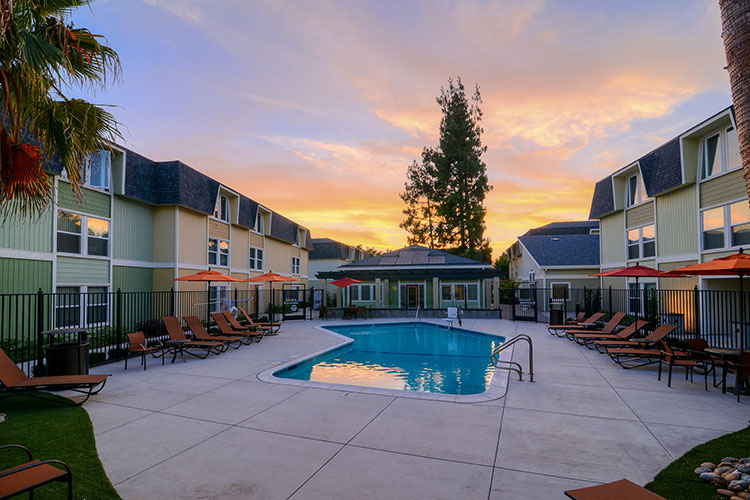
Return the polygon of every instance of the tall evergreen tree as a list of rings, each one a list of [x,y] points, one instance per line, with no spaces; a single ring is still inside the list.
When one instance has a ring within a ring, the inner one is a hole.
[[[404,192],[399,195],[406,205],[402,212],[407,216],[399,226],[408,232],[407,243],[412,244],[428,245],[431,249],[436,247],[436,228],[438,224],[437,210],[438,206],[437,195],[435,191],[436,177],[435,166],[432,159],[435,153],[431,148],[423,148],[421,163],[414,161],[407,169],[407,179]]]
[[[468,99],[461,78],[449,79],[447,88],[441,88],[441,95],[436,99],[442,111],[439,146],[435,149],[424,148],[421,165],[415,162],[408,168],[406,191],[400,195],[408,206],[404,211],[407,217],[400,226],[410,232],[409,243],[429,243],[431,247],[445,248],[457,254],[490,262],[489,238],[484,237],[486,211],[484,204],[485,196],[492,188],[488,180],[485,163],[481,158],[487,148],[481,144],[481,98],[478,85],[472,97]]]

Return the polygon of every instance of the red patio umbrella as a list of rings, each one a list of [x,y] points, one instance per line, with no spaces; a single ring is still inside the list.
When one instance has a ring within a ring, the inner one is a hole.
[[[750,255],[745,253],[743,248],[740,248],[738,253],[727,256],[714,259],[708,262],[683,267],[664,273],[670,276],[679,275],[702,275],[725,276],[737,275],[739,277],[740,297],[740,349],[744,351],[744,336],[745,320],[744,309],[745,309],[743,276],[750,274]]]
[[[273,282],[298,282],[299,280],[295,278],[284,276],[270,271],[263,274],[242,281],[253,282],[266,282],[270,283],[270,296],[271,294],[269,305],[269,320],[273,322],[273,305],[274,301],[273,292]]]
[[[636,311],[636,321],[638,321],[639,312],[641,304],[641,300],[639,284],[639,278],[644,277],[664,277],[665,272],[648,267],[646,266],[636,265],[615,270],[592,274],[590,276],[613,277],[634,277],[636,280],[636,288],[638,292],[638,307]]]
[[[343,289],[353,284],[363,283],[363,281],[347,277],[345,277],[330,282],[330,284],[334,285]],[[351,296],[349,293],[349,302],[351,306]]]

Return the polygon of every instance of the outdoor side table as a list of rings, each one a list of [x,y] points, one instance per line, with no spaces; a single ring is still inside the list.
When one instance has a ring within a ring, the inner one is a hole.
[[[84,328],[61,328],[40,332],[50,340],[42,347],[46,350],[47,376],[72,375],[87,375],[89,366],[88,357],[88,330]]]
[[[730,361],[735,361],[739,360],[742,351],[738,349],[720,348],[709,348],[711,347],[705,349],[706,352],[715,356],[722,360],[722,393],[726,393],[726,384],[727,366]],[[741,384],[739,388],[742,394],[750,394],[750,391],[748,387],[743,387]],[[734,388],[730,388],[731,391]]]
[[[185,345],[189,340],[181,340],[169,340],[165,342],[167,349],[173,353],[173,357],[171,363],[174,363],[179,353],[184,363],[186,362],[184,354]]]

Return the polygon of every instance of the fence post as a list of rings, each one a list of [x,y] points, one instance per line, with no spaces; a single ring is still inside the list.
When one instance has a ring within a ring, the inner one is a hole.
[[[123,349],[121,348],[122,342],[122,299],[121,290],[122,289],[118,288],[115,295],[115,308],[116,306],[115,315],[116,332],[118,351],[118,359],[122,359],[123,355]]]
[[[608,307],[609,316],[611,319],[613,310],[612,307],[612,287],[613,286],[609,285],[608,290],[608,302],[609,300]]]
[[[537,289],[535,286],[533,289],[533,293],[534,313],[534,322],[538,322],[538,305],[537,298],[538,300],[537,293]]]
[[[44,295],[42,289],[39,288],[36,295],[36,304],[37,308],[36,323],[37,321],[36,330],[36,352],[37,362],[34,371],[34,376],[43,376],[46,371],[44,367],[43,342],[42,332],[44,329]]]
[[[695,330],[696,338],[701,338],[700,331],[700,313],[699,292],[698,285],[695,285],[693,290],[694,294],[694,304],[695,326]]]
[[[176,299],[174,287],[173,286],[170,290],[170,316],[178,316],[174,313],[176,313]]]
[[[583,310],[588,317],[590,315],[589,310],[587,298],[587,288],[584,284],[583,291]]]
[[[510,301],[512,313],[512,320],[516,322],[516,309],[515,305],[516,293],[515,282],[511,282],[511,299]]]

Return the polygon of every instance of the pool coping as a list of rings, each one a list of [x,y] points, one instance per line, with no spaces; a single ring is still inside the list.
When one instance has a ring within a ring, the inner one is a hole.
[[[257,375],[257,379],[263,382],[301,387],[307,387],[355,393],[371,394],[416,399],[464,403],[475,403],[486,402],[502,398],[507,394],[508,383],[511,371],[495,368],[489,388],[484,392],[478,394],[466,395],[440,394],[421,391],[412,391],[345,384],[328,383],[276,377],[275,373],[300,363],[354,343],[353,339],[318,325],[315,329],[341,340],[341,342],[316,351],[310,354],[277,365],[261,372]],[[504,335],[475,330],[461,328],[459,329],[495,337],[503,337],[507,339]],[[372,324],[385,324],[414,323],[414,321],[395,321],[377,322]],[[444,324],[431,321],[418,321],[425,323],[443,326]],[[350,324],[337,324],[332,326],[353,326]]]

